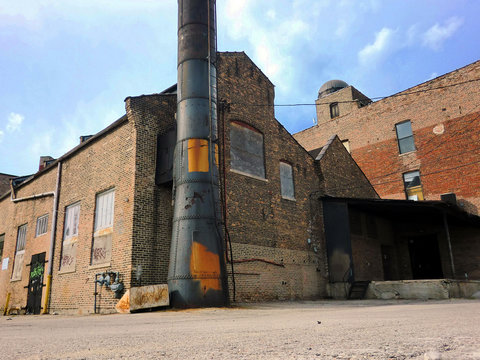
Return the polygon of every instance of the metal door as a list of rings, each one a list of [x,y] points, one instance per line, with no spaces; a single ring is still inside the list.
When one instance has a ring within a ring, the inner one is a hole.
[[[44,285],[43,282],[46,252],[41,253],[33,255],[31,259],[30,268],[30,275],[28,288],[27,301],[27,313],[34,314],[40,314],[41,309],[42,291]]]

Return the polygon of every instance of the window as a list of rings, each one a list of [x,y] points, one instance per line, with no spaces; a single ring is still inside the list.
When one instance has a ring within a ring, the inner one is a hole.
[[[5,234],[0,234],[0,260],[2,259],[3,253],[4,242],[5,238]]]
[[[338,103],[331,103],[330,106],[330,116],[332,119],[339,116],[339,108]]]
[[[414,143],[413,134],[410,121],[406,121],[401,123],[396,124],[396,130],[398,142],[399,150],[400,154],[407,153],[407,152],[416,151]]]
[[[76,256],[78,233],[79,222],[80,208],[80,203],[76,203],[66,207],[65,212],[64,233],[62,247],[62,252],[60,264],[60,270],[63,272],[70,272],[75,271],[76,260]]]
[[[37,237],[47,233],[48,221],[48,214],[38,217],[37,219],[36,228],[36,232],[35,237]]]
[[[22,274],[22,270],[24,257],[26,242],[27,223],[18,227],[17,236],[16,250],[15,255],[13,272],[11,280],[14,281],[21,280]]]
[[[26,238],[27,224],[24,224],[18,228],[17,237],[16,252],[24,251],[25,250],[26,242]]]
[[[290,199],[295,199],[294,190],[293,172],[292,167],[290,164],[284,162],[280,162],[280,172],[281,190],[281,194],[283,198]]]
[[[64,239],[67,240],[78,235],[79,216],[80,208],[80,204],[76,203],[67,207],[65,213]]]
[[[230,139],[231,169],[240,173],[264,179],[265,177],[264,152],[263,143],[263,134],[251,127],[245,124],[236,122],[231,122]]]
[[[99,194],[98,194],[96,199],[95,218],[93,242],[91,258],[91,264],[94,265],[109,263],[111,258],[114,211],[114,207],[115,193],[114,189],[112,189]]]
[[[412,200],[424,200],[422,188],[419,171],[411,171],[413,172],[404,173],[403,176],[405,190],[407,199]]]

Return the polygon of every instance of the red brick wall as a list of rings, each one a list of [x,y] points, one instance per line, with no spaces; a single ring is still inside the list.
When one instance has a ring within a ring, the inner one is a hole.
[[[480,77],[480,61],[382,100],[352,111],[335,119],[322,122],[293,136],[308,150],[323,146],[332,134],[337,134],[342,140],[349,139],[352,155],[374,186],[381,197],[405,199],[402,175],[406,171],[420,170],[426,200],[437,200],[444,192],[455,192],[464,208],[476,214],[480,205],[480,194],[477,190],[480,186],[479,170],[480,152],[477,144],[480,134],[480,82],[475,80]],[[407,120],[411,121],[417,151],[399,155],[395,129],[395,124]],[[443,126],[444,130],[443,134],[435,135],[432,128]]]

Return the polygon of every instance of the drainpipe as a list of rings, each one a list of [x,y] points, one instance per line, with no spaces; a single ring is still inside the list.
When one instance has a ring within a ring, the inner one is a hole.
[[[447,216],[446,212],[443,212],[443,219],[446,235],[449,249],[449,253],[451,265],[452,275],[453,279],[455,279],[455,269],[453,256],[452,249],[451,241],[448,223],[447,220]]]
[[[59,160],[57,167],[57,174],[56,185],[54,195],[54,200],[52,212],[52,217],[51,232],[49,254],[49,258],[47,275],[46,284],[46,289],[44,302],[42,314],[47,314],[49,311],[48,307],[50,298],[52,277],[53,268],[54,252],[56,233],[56,229],[58,210],[58,201],[60,185],[61,173],[61,168],[62,164]]]
[[[14,198],[13,195],[13,191],[11,191],[11,201],[15,203],[29,200],[33,200],[49,196],[55,196],[55,193],[53,192],[49,192],[38,194],[33,195],[21,198]]]

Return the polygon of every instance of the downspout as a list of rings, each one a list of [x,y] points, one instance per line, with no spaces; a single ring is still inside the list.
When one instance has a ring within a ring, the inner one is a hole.
[[[50,241],[49,256],[47,276],[46,283],[46,289],[44,302],[42,314],[46,314],[50,311],[48,307],[50,298],[52,277],[53,268],[54,252],[55,243],[56,235],[56,230],[58,210],[58,201],[60,186],[61,173],[61,169],[62,163],[59,161],[57,165],[57,174],[56,185],[54,195],[54,200],[52,212],[52,217],[51,232]]]
[[[449,248],[449,253],[451,265],[452,275],[453,279],[455,279],[455,269],[453,256],[452,249],[450,234],[449,227],[448,225],[446,212],[443,212],[443,220],[446,234],[448,246]]]

